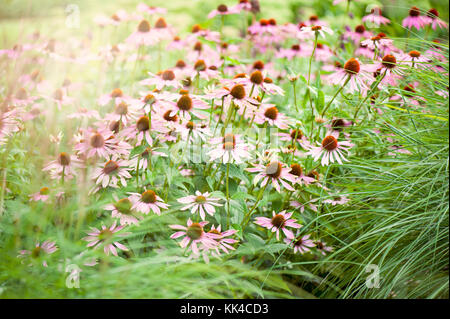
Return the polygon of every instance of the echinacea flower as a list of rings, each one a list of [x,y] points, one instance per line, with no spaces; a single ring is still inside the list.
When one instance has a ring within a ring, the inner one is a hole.
[[[390,21],[389,19],[382,16],[380,8],[372,8],[370,14],[369,14],[363,17],[362,17],[361,21],[367,23],[371,23],[376,25],[374,26],[380,26],[378,25],[382,24],[386,25],[390,23]]]
[[[134,193],[130,193],[130,199],[133,203],[132,209],[147,214],[151,211],[157,215],[161,215],[161,209],[168,209],[169,205],[164,202],[162,198],[157,195],[154,190],[145,190],[142,194]]]
[[[338,205],[342,205],[347,203],[347,202],[351,200],[345,196],[333,196],[335,197],[323,200],[323,203],[328,203],[332,205],[333,206]]]
[[[294,177],[295,175],[295,180],[294,184],[307,185],[311,184],[311,183],[315,182],[315,179],[304,174],[303,168],[302,168],[300,164],[296,163],[292,163],[290,167],[291,167],[290,175],[291,173]]]
[[[125,180],[132,177],[129,172],[131,169],[129,166],[129,162],[118,158],[113,156],[112,158],[105,163],[101,164],[100,163],[100,167],[95,168],[92,174],[92,178],[95,180],[97,185],[104,188],[108,187],[119,188],[118,184],[120,180],[122,186],[127,186],[127,181]]]
[[[300,31],[301,33],[305,33],[310,35],[314,35],[318,36],[319,35],[324,38],[326,37],[326,34],[332,35],[333,33],[333,31],[329,28],[325,26],[315,25],[311,25],[313,26],[308,26],[302,27]]]
[[[30,201],[40,201],[45,202],[49,199],[50,189],[47,187],[43,187],[37,192],[33,194],[29,195],[30,199]]]
[[[297,223],[295,219],[291,219],[292,213],[288,213],[284,211],[277,213],[273,210],[272,218],[260,217],[255,217],[255,223],[263,227],[268,228],[272,232],[276,232],[276,237],[279,241],[279,237],[280,229],[285,234],[286,238],[290,239],[294,239],[294,233],[286,227],[296,228],[297,229],[303,227]]]
[[[13,132],[14,133],[19,131],[19,122],[16,116],[18,112],[15,109],[5,112],[0,111],[0,145],[4,144],[6,141],[7,137],[11,136]]]
[[[288,118],[284,114],[279,112],[278,108],[272,104],[262,104],[255,114],[256,114],[254,121],[259,124],[263,124],[267,122],[271,126],[275,126],[281,129],[288,129]]]
[[[171,225],[169,226],[171,229],[180,230],[171,235],[170,238],[175,239],[184,236],[180,243],[180,247],[184,248],[188,247],[188,250],[192,250],[192,251],[195,256],[199,256],[200,252],[198,245],[201,245],[201,249],[211,249],[219,245],[215,239],[222,237],[217,234],[205,232],[203,227],[209,223],[205,221],[197,223],[193,223],[189,217],[187,222],[187,226],[177,225]]]
[[[191,214],[195,214],[198,211],[202,220],[205,220],[205,212],[212,216],[214,215],[215,211],[214,206],[221,206],[223,205],[216,202],[220,200],[220,198],[211,197],[211,194],[208,192],[202,193],[197,190],[194,195],[191,195],[177,199],[178,203],[187,204],[180,209],[183,210],[191,209]]]
[[[174,71],[169,69],[170,70],[165,70],[156,74],[156,75],[152,73],[149,72],[150,77],[139,82],[141,83],[139,84],[151,86],[154,85],[157,90],[161,90],[165,87],[171,87],[178,88],[180,87],[180,83],[176,78]]]
[[[291,173],[290,175],[291,168],[285,167],[285,164],[278,161],[272,161],[266,166],[259,164],[252,164],[256,167],[250,168],[245,169],[250,172],[254,172],[258,173],[255,177],[253,183],[256,185],[262,179],[261,188],[265,186],[271,181],[276,190],[279,192],[281,191],[280,184],[290,191],[294,191],[294,188],[288,183],[286,181],[293,183],[297,180],[295,178]]]
[[[133,204],[131,200],[126,197],[119,200],[114,196],[115,200],[115,203],[106,205],[104,208],[107,210],[111,211],[113,218],[119,218],[120,222],[120,225],[130,225],[134,224],[137,225],[139,221],[144,218],[136,211],[132,209]]]
[[[231,250],[235,250],[235,248],[231,245],[237,242],[238,242],[238,240],[230,238],[226,238],[233,235],[238,231],[233,229],[227,230],[222,232],[221,229],[221,225],[218,225],[217,229],[213,224],[208,232],[209,233],[215,234],[220,236],[220,238],[217,238],[218,245],[210,250],[214,256],[218,257],[221,255],[220,251],[222,251],[228,254],[230,249]]]
[[[347,91],[351,93],[356,92],[362,92],[363,94],[369,89],[370,85],[373,81],[373,77],[372,75],[376,68],[372,65],[366,65],[362,64],[355,58],[351,58],[345,63],[343,68],[340,69],[331,76],[332,80],[330,81],[334,84],[343,85],[348,82]]]
[[[208,14],[208,18],[210,19],[216,16],[222,16],[239,13],[238,8],[233,6],[232,8],[228,8],[225,4],[221,4],[216,8],[218,9],[213,10]]]
[[[401,57],[402,62],[412,67],[424,68],[428,68],[428,63],[426,63],[430,61],[430,59],[416,50],[413,50],[405,54]]]
[[[34,248],[30,251],[31,250],[23,250],[19,251],[19,255],[16,257],[22,258],[27,257],[31,257],[31,259],[38,260],[42,260],[42,264],[44,267],[48,267],[47,261],[41,259],[43,258],[47,255],[53,254],[58,248],[55,244],[57,243],[47,240],[41,243],[37,243]],[[32,263],[28,264],[32,266]]]
[[[419,30],[425,26],[425,23],[424,18],[421,14],[420,9],[415,6],[413,6],[409,11],[409,16],[405,18],[402,22],[402,26],[406,28],[411,29],[414,27],[418,30]]]
[[[314,162],[321,158],[321,165],[325,166],[336,161],[340,164],[344,161],[348,161],[345,157],[343,153],[347,153],[349,148],[353,147],[354,145],[347,141],[338,141],[336,137],[337,135],[332,133],[332,134],[325,137],[320,145],[316,147],[312,146],[308,154],[309,155],[313,156]]]
[[[70,155],[65,152],[61,152],[58,156],[56,160],[49,162],[43,169],[43,171],[50,171],[51,179],[72,179],[74,174],[74,168],[82,167],[81,161],[74,155]]]
[[[329,246],[324,242],[319,240],[320,241],[315,241],[314,243],[316,247],[316,248],[321,254],[325,256],[327,253],[333,251],[333,248]]]
[[[214,138],[209,141],[215,148],[208,152],[211,161],[221,158],[222,163],[228,163],[233,161],[238,164],[243,162],[242,160],[249,157],[248,147],[246,143],[242,140],[240,135],[236,135],[231,133],[227,133],[222,137]]]
[[[288,141],[293,146],[295,146],[295,143],[298,142],[302,148],[306,149],[309,148],[310,144],[307,138],[301,129],[293,129],[288,133],[284,133],[282,132],[278,133],[279,138],[280,136],[280,141]]]
[[[88,233],[88,236],[84,237],[83,240],[88,241],[87,247],[94,247],[95,250],[97,247],[104,246],[104,252],[107,256],[111,252],[113,255],[118,256],[117,249],[125,251],[130,250],[125,246],[118,242],[116,237],[122,237],[128,235],[124,233],[120,234],[115,234],[124,228],[124,226],[116,226],[116,221],[109,227],[102,225],[102,230],[92,227],[91,228],[92,231]]]
[[[76,144],[74,148],[79,152],[84,155],[88,158],[92,157],[96,155],[102,158],[106,159],[113,155],[128,155],[131,147],[128,143],[117,139],[114,135],[112,131],[107,128],[100,128],[96,130],[94,129],[89,129],[83,132],[83,136],[81,140]]]
[[[448,28],[448,24],[439,18],[439,14],[437,10],[433,8],[428,11],[426,16],[423,17],[423,22],[424,20],[425,25],[431,25],[433,30],[435,30],[438,25],[440,27],[438,28],[444,29]]]
[[[187,120],[191,120],[191,114],[195,115],[198,119],[204,119],[208,116],[198,111],[199,110],[209,109],[209,105],[205,102],[197,98],[186,93],[187,94],[181,94],[176,102],[170,102],[169,104],[172,108],[172,110],[168,117],[173,117],[179,114],[183,118]]]
[[[156,44],[158,40],[153,32],[149,32],[151,31],[150,23],[146,20],[142,20],[139,24],[136,31],[131,34],[126,40],[127,43],[133,44],[139,47],[139,46],[146,45],[151,45]]]
[[[299,232],[297,232],[296,237],[292,239],[286,238],[284,239],[285,243],[286,243],[293,248],[294,252],[295,253],[299,252],[297,253],[303,254],[311,250],[309,249],[315,246],[314,242],[310,239],[310,235],[299,236]]]

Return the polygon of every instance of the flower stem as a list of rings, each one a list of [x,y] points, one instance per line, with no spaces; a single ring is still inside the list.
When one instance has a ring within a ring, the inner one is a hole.
[[[350,74],[349,74],[343,85],[338,89],[330,101],[326,106],[322,112],[321,116],[323,117],[325,114],[327,110],[332,103],[336,97],[347,84],[350,80],[352,75]]]
[[[245,215],[241,225],[241,231],[243,232],[249,221],[253,212],[256,208],[260,201],[266,188],[268,184],[267,182],[266,185],[262,188],[261,188],[255,203],[253,206],[246,215]]]

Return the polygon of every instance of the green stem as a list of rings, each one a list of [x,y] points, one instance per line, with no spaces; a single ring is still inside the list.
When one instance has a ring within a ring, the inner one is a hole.
[[[265,183],[267,184],[262,188],[261,188],[255,203],[253,206],[246,215],[245,215],[241,224],[241,228],[242,232],[243,232],[249,221],[253,212],[256,208],[260,201],[263,195],[263,194],[269,183]]]
[[[338,89],[330,101],[326,106],[322,112],[321,116],[324,117],[325,114],[327,110],[332,103],[336,97],[347,84],[350,80],[352,75],[350,74],[349,74],[343,85]]]

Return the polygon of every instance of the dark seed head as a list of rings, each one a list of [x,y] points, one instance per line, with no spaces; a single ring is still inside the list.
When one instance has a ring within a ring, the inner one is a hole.
[[[202,236],[203,232],[203,227],[198,223],[192,223],[187,229],[186,233],[188,237],[192,240],[196,240],[200,238]]]
[[[251,73],[250,77],[250,81],[253,83],[258,85],[262,83],[263,81],[263,76],[261,72],[262,71],[256,70],[255,71]]]
[[[342,131],[345,125],[345,123],[343,119],[333,119],[331,123],[331,125],[332,129],[338,131]]]
[[[182,95],[177,102],[177,107],[181,110],[186,111],[190,111],[192,108],[192,100],[189,95],[185,94],[186,95]]]
[[[163,80],[167,81],[171,81],[175,79],[175,75],[173,71],[171,70],[165,70],[162,74],[161,76]]]
[[[413,50],[409,52],[410,57],[415,58],[416,58],[420,57],[421,53],[419,51]]]
[[[122,198],[124,199],[121,199],[114,204],[114,206],[120,213],[125,214],[130,214],[132,205],[131,201],[127,198]]]
[[[303,132],[299,129],[297,130],[292,130],[290,134],[290,135],[293,140],[297,138],[297,139],[301,139],[303,136]]]
[[[58,156],[58,162],[63,166],[68,166],[70,164],[71,160],[70,155],[65,152],[61,152]]]
[[[273,107],[267,108],[265,112],[264,113],[265,117],[270,118],[268,119],[275,120],[277,118],[278,114],[279,113],[277,108],[275,106]]]
[[[128,112],[128,105],[124,102],[123,101],[115,107],[115,111],[114,112],[119,115],[126,115]]]
[[[149,118],[146,116],[141,116],[137,121],[136,126],[139,132],[147,131],[149,128]]]
[[[138,27],[138,31],[144,33],[149,32],[150,30],[150,25],[148,21],[147,20],[143,20],[139,23]]]
[[[122,97],[123,95],[123,93],[121,89],[117,88],[116,88],[110,93],[112,94],[110,94],[112,98]]]
[[[364,25],[357,25],[355,28],[355,32],[358,33],[360,33],[361,34],[365,32],[365,28]]]
[[[193,48],[195,51],[202,51],[202,43],[200,42],[196,42]]]
[[[94,148],[100,148],[104,146],[104,143],[105,141],[103,137],[100,133],[94,133],[90,138],[90,145]]]
[[[258,60],[254,62],[253,65],[253,69],[262,70],[264,69],[264,62],[260,60]]]
[[[148,204],[153,203],[155,203],[157,199],[156,197],[156,193],[152,190],[147,190],[141,194],[141,201]]]
[[[116,171],[119,167],[119,164],[118,166],[117,162],[110,160],[105,165],[103,170],[105,174],[111,174]]]
[[[205,71],[207,67],[206,68],[206,64],[204,60],[198,60],[194,65],[194,69],[199,72],[201,71]]]
[[[296,163],[295,163],[290,166],[291,168],[291,169],[290,173],[296,176],[301,176],[303,174],[303,170],[301,166],[302,165],[300,165]]]
[[[182,60],[178,60],[176,63],[175,67],[178,68],[180,68],[181,69],[186,67],[186,63]]]
[[[395,57],[392,55],[388,54],[383,57],[382,62],[383,66],[389,69],[393,69],[395,66],[396,62],[397,62]]]
[[[346,62],[344,66],[344,70],[349,74],[358,74],[360,70],[360,64],[355,58],[351,58]]]
[[[272,225],[276,227],[277,228],[282,228],[284,225],[286,221],[283,215],[279,214],[278,214],[274,216],[271,221]]]
[[[167,24],[164,18],[160,17],[155,23],[155,28],[158,29],[162,29],[167,27]]]
[[[20,88],[17,92],[15,96],[16,98],[20,100],[24,100],[28,98],[28,96],[27,92],[24,88]]]
[[[228,11],[228,7],[226,5],[222,4],[220,4],[217,8],[218,11],[222,13],[224,13]]]
[[[273,178],[277,178],[280,177],[282,170],[282,166],[280,162],[275,161],[270,163],[266,166],[265,171],[266,175],[267,175]]]
[[[410,16],[415,17],[419,16],[420,14],[420,9],[415,6],[414,6],[410,9],[409,14]]]
[[[336,149],[338,145],[338,142],[335,137],[334,137],[330,135],[330,136],[325,137],[322,142],[322,147],[329,151],[332,151]]]
[[[245,90],[243,86],[244,85],[238,84],[236,85],[234,85],[230,92],[230,93],[234,98],[239,99],[239,100],[244,98],[245,96]]]
[[[433,19],[434,19],[438,17],[439,17],[439,15],[438,11],[434,8],[430,9],[427,13],[427,16]]]

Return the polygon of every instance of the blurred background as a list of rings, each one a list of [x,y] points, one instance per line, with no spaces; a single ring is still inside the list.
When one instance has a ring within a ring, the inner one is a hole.
[[[87,0],[0,0],[0,34],[1,38],[0,47],[4,47],[18,41],[22,35],[37,31],[57,38],[66,36],[81,35],[92,32],[94,18],[100,14],[111,16],[121,8],[129,12],[135,11],[138,4],[142,2],[150,6],[164,7],[168,9],[167,21],[172,24],[180,31],[189,31],[191,26],[196,23],[207,25],[218,21],[207,21],[207,13],[214,9],[220,4],[234,5],[238,0],[153,0],[149,1],[137,0],[119,0],[113,1]],[[315,14],[322,18],[329,16],[336,16],[336,13],[345,12],[347,4],[345,0],[337,5],[332,5],[332,0],[319,1],[299,0],[260,0],[261,17],[278,19],[279,23],[290,22],[297,22],[308,18],[311,14]],[[437,8],[443,21],[448,21],[448,1],[439,0],[397,1],[356,0],[351,2],[350,13],[356,16],[363,16],[369,5],[381,5],[383,9],[383,15],[397,22],[406,17],[411,6],[417,6],[425,12],[431,8]],[[69,15],[74,13],[74,10],[79,12],[80,23],[78,28],[67,28],[66,21]],[[398,23],[389,27],[398,36],[404,36],[405,31]],[[342,21],[334,18],[331,24],[342,25]],[[352,25],[351,19],[343,14],[342,19],[348,19],[348,25]]]

